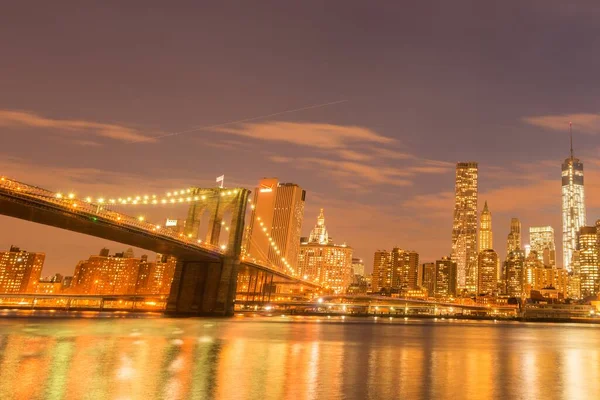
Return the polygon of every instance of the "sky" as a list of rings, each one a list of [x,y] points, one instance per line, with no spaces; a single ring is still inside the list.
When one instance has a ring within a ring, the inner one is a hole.
[[[569,153],[568,121],[573,121],[575,155],[584,162],[588,225],[600,218],[600,162],[597,157],[600,128],[600,26],[598,1],[523,0],[517,1],[310,1],[200,2],[42,2],[33,7],[20,1],[4,5],[0,18],[0,174],[49,189],[94,196],[115,196],[163,192],[191,186],[210,187],[224,173],[227,186],[253,188],[262,176],[300,184],[307,192],[303,233],[308,235],[323,207],[330,236],[338,243],[348,243],[371,270],[374,250],[397,247],[419,251],[422,262],[450,254],[455,165],[459,160],[479,162],[479,210],[486,199],[493,216],[494,246],[503,260],[511,216],[520,218],[525,233],[530,226],[551,225],[555,231],[557,259],[561,261],[560,166]],[[128,246],[0,216],[0,250],[13,245],[47,254],[44,273],[72,273],[76,263],[105,246],[119,252]],[[156,220],[185,215],[185,208],[126,211]]]

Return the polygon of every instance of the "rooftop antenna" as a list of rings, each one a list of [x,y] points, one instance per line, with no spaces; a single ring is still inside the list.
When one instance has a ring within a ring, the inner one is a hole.
[[[573,158],[573,145],[572,128],[572,122],[569,122],[570,134],[570,156],[572,160]]]

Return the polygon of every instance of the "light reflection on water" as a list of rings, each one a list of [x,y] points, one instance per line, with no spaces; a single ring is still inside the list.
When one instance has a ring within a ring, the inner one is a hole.
[[[333,323],[275,318],[194,319],[32,319],[0,319],[0,399],[314,399],[383,399],[392,398],[425,399],[431,398],[508,399],[597,398],[600,393],[600,327],[580,325],[414,321],[386,324],[360,319]]]

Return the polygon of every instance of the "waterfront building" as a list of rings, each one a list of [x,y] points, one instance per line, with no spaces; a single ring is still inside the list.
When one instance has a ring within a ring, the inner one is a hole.
[[[418,286],[422,287],[427,290],[428,295],[432,297],[435,295],[436,271],[436,264],[432,262],[421,264],[419,271],[419,279]]]
[[[332,239],[329,236],[325,223],[324,212],[322,208],[317,219],[317,223],[313,229],[308,239],[300,243],[300,250],[297,263],[297,267],[298,275],[303,277],[304,279],[320,283],[327,288],[337,293],[344,293],[352,282],[354,277],[353,270],[353,249],[345,244],[339,245],[334,244]]]
[[[365,267],[363,259],[357,258],[353,258],[352,261],[352,265],[353,273],[354,275],[365,276]]]
[[[566,269],[544,265],[536,252],[532,250],[529,256],[525,260],[524,265],[523,288],[523,292],[526,297],[531,297],[531,291],[533,290],[541,292],[549,289],[553,289],[563,297],[567,297],[569,290],[569,275]]]
[[[41,294],[55,294],[63,292],[63,281],[64,277],[60,274],[57,274],[40,279],[37,285],[36,289],[36,293]]]
[[[580,276],[578,271],[579,257],[579,251],[574,251],[572,259],[572,270],[568,274],[568,296],[569,298],[578,300],[581,299],[581,283]]]
[[[384,289],[389,291],[392,286],[392,278],[393,272],[391,260],[391,253],[385,250],[377,250],[374,254],[373,269],[371,286],[373,293],[380,293]]]
[[[165,295],[169,294],[175,270],[177,260],[173,257],[164,256],[159,254],[157,257],[156,262],[149,262],[145,259],[140,260],[138,275],[136,282],[136,294],[161,295]]]
[[[530,227],[530,250],[536,252],[540,260],[545,266],[554,267],[556,266],[556,256],[554,234],[554,229],[550,226],[544,226],[540,227]]]
[[[593,296],[598,293],[600,281],[599,266],[600,266],[597,241],[597,234],[596,227],[584,226],[580,228],[578,236],[578,246],[577,248],[579,255],[578,269],[580,281],[580,293],[581,297]]]
[[[300,186],[292,183],[280,183],[277,178],[263,178],[254,192],[251,217],[245,235],[243,256],[274,265],[281,270],[290,273],[296,274],[298,257],[300,250],[300,241],[306,193]]]
[[[487,200],[485,201],[483,210],[480,217],[479,242],[479,252],[484,250],[493,249],[493,243],[492,220],[492,215],[488,208]]]
[[[15,246],[11,246],[9,251],[0,252],[0,293],[35,293],[40,278],[43,265],[45,258],[45,253],[28,252]]]
[[[374,255],[373,286],[373,292],[376,293],[383,291],[389,294],[395,292],[406,291],[412,289],[417,289],[417,281],[419,265],[419,254],[414,251],[409,251],[398,248],[394,248],[391,252],[384,250],[377,250]]]
[[[176,263],[176,259],[159,256],[156,262],[149,262],[145,255],[140,258],[135,258],[131,249],[122,253],[117,253],[111,256],[97,255],[90,256],[88,260],[80,261],[77,265],[68,292],[74,294],[85,294],[89,295],[104,294],[117,294],[121,295],[134,294],[149,294],[156,295],[169,293]]]
[[[453,218],[452,243],[452,253],[451,258],[457,265],[457,283],[459,289],[471,292],[475,292],[477,288],[477,205],[478,183],[478,166],[476,162],[462,162],[457,164],[456,171],[455,194],[455,202]]]
[[[521,223],[518,218],[512,218],[510,225],[510,231],[507,238],[506,254],[509,255],[512,251],[516,251],[521,250]]]
[[[523,297],[523,283],[524,271],[525,253],[521,250],[513,250],[508,255],[504,265],[504,275],[506,292],[509,297]]]
[[[571,266],[572,256],[577,247],[577,236],[581,228],[586,225],[586,214],[585,203],[583,163],[573,155],[572,136],[572,131],[570,131],[570,138],[571,142],[570,155],[562,164],[562,216],[563,238],[563,267],[571,272]]]
[[[486,294],[491,295],[497,292],[498,282],[497,278],[498,276],[498,255],[493,249],[487,249],[480,252],[478,256],[478,287],[477,294]]]
[[[417,282],[419,260],[419,255],[417,252],[404,250],[397,248],[392,249],[392,261],[394,272],[394,287],[401,290],[418,289]]]
[[[457,263],[448,257],[443,257],[439,260],[436,260],[435,265],[435,272],[434,293],[436,297],[455,297],[457,294],[457,277],[458,273],[457,268]]]

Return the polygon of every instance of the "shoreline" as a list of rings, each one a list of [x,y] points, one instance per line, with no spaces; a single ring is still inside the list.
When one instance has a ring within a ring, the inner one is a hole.
[[[238,320],[242,317],[261,317],[265,319],[276,319],[281,322],[288,322],[294,318],[298,323],[300,318],[307,320],[303,322],[336,323],[344,322],[346,318],[355,321],[372,319],[384,321],[394,320],[399,321],[482,321],[505,322],[540,323],[573,324],[600,325],[600,318],[537,318],[447,315],[414,315],[392,314],[352,314],[330,313],[309,313],[295,314],[277,313],[237,312],[230,317],[214,317],[166,316],[161,312],[139,311],[102,311],[80,310],[42,310],[20,309],[0,309],[0,319],[34,319],[49,320],[72,319],[135,319],[139,318],[146,319],[189,319],[193,318],[202,319]],[[280,320],[283,316],[287,320]]]

